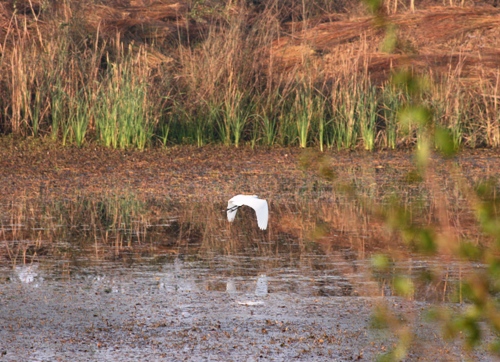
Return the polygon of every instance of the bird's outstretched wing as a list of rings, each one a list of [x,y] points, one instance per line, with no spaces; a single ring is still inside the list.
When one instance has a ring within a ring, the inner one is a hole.
[[[269,213],[268,210],[268,204],[266,200],[255,198],[249,198],[245,200],[244,204],[254,209],[256,213],[258,226],[262,230],[267,229]]]

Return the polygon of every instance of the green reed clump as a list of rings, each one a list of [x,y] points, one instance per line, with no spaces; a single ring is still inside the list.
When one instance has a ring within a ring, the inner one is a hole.
[[[148,98],[147,74],[138,75],[134,68],[142,65],[140,60],[126,57],[124,60],[112,65],[107,77],[97,95],[94,107],[94,119],[97,139],[107,147],[124,148],[135,147],[139,149],[144,149],[152,139],[156,121],[152,113],[153,107]]]
[[[276,140],[278,144],[286,146],[292,145],[296,145],[298,138],[298,130],[293,106],[295,98],[290,93],[284,100],[280,108],[275,117],[277,123],[276,127],[277,131]]]
[[[63,144],[68,142],[82,145],[86,136],[88,123],[91,117],[88,96],[92,93],[89,87],[96,79],[96,63],[101,53],[101,47],[78,49],[78,44],[74,43],[72,37],[72,25],[55,29],[48,23],[39,22],[37,17],[28,28],[25,18],[22,25],[20,16],[14,14],[5,42],[12,45],[3,55],[0,60],[0,83],[8,86],[2,91],[9,94],[10,102],[4,105],[2,118],[11,120],[9,130],[14,133],[25,135],[41,136],[50,134],[53,138],[61,139]],[[38,35],[35,42],[29,29],[35,29]]]
[[[241,91],[237,89],[228,89],[228,91],[222,105],[222,113],[218,120],[218,128],[221,139],[225,145],[229,145],[234,144],[235,147],[238,147],[242,139],[245,128],[253,116],[254,105],[251,99],[245,99],[246,95]]]
[[[285,100],[283,92],[277,89],[273,89],[266,94],[261,94],[256,103],[256,114],[254,124],[254,128],[260,132],[257,137],[263,145],[272,146],[278,142],[280,127],[279,129],[280,124],[279,120],[280,116],[283,112],[284,102]]]
[[[262,121],[256,126],[261,128],[262,139],[266,145],[272,140],[283,145],[297,145],[302,148],[315,143],[323,152],[325,146],[330,148],[336,145],[337,149],[357,147],[360,134],[366,148],[371,150],[375,147],[377,130],[379,99],[376,88],[365,85],[357,85],[354,81],[347,84],[339,81],[332,90],[324,86],[316,88],[309,83],[303,81],[287,91],[287,96],[275,97],[281,108],[260,108],[261,114],[257,113],[257,119]],[[269,112],[272,116],[265,113]]]
[[[470,113],[470,100],[459,82],[447,81],[433,84],[433,96],[429,102],[429,107],[434,110],[434,117],[437,124],[446,129],[448,129],[452,136],[452,140],[454,149],[458,150],[464,142],[467,124],[472,115]]]
[[[379,114],[380,114],[381,121],[385,136],[383,146],[389,149],[396,149],[400,136],[399,132],[400,128],[398,120],[398,109],[402,108],[402,104],[406,101],[407,98],[403,91],[396,89],[389,84],[382,86],[381,95],[381,101]]]
[[[325,140],[325,124],[327,123],[326,116],[326,97],[318,93],[310,84],[306,89],[300,88],[297,89],[291,113],[291,118],[295,119],[297,130],[299,148],[306,148],[309,142],[313,142],[318,144],[322,151]],[[313,130],[317,130],[315,135],[311,134]]]
[[[49,29],[39,30],[38,42],[33,42],[27,28],[14,21],[10,32],[12,36],[12,51],[1,58],[0,67],[7,72],[0,72],[0,83],[8,85],[7,90],[10,94],[11,102],[5,105],[3,117],[10,119],[10,132],[22,134],[51,134],[54,139],[61,139],[63,144],[71,143],[80,146],[91,136],[108,146],[125,148],[130,147],[144,148],[152,140],[155,121],[153,111],[159,107],[152,106],[148,92],[147,66],[144,52],[139,51],[136,57],[129,56],[131,49],[124,51],[119,44],[115,52],[119,59],[114,66],[108,56],[109,71],[104,72],[100,70],[100,62],[104,55],[105,43],[99,45],[99,33],[90,35],[94,39],[83,44],[78,37],[82,24],[75,20],[64,27],[52,27],[45,25]],[[38,29],[39,23],[35,21],[34,26]]]
[[[332,113],[333,141],[338,149],[349,149],[355,147],[358,142],[358,137],[361,132],[366,148],[371,150],[375,140],[375,134],[376,100],[375,93],[370,88],[369,84],[358,84],[357,79],[348,79],[345,81],[338,81],[333,90],[330,101],[332,108]],[[372,115],[366,111],[370,112],[373,111]]]
[[[167,127],[169,141],[174,144],[194,144],[200,147],[209,143],[216,142],[220,142],[221,138],[220,128],[223,123],[222,118],[223,112],[222,105],[201,101],[195,105],[191,105],[187,106],[180,102],[175,102],[165,117],[163,127]]]
[[[377,135],[377,131],[376,127],[378,118],[378,111],[379,103],[377,95],[374,88],[368,86],[365,91],[360,94],[360,98],[357,109],[360,126],[360,131],[364,146],[365,149],[371,151],[374,149]]]
[[[314,103],[312,98],[304,93],[298,94],[295,100],[294,105],[292,116],[296,122],[299,146],[303,148],[307,147],[308,138],[311,126],[311,119],[314,117],[313,112]]]
[[[304,93],[298,90],[295,95],[290,109],[285,117],[283,117],[283,121],[291,124],[282,128],[282,130],[287,131],[287,137],[292,145],[298,141],[299,146],[302,148],[306,148],[309,138],[309,134],[311,127],[311,120],[313,116],[312,103],[313,105],[313,99],[311,94]],[[293,126],[292,126],[294,122],[295,130]]]

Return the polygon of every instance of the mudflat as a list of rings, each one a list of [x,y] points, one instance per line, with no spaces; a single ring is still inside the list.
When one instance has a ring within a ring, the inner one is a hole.
[[[163,149],[157,148],[143,151],[131,150],[114,150],[90,146],[81,148],[56,146],[39,142],[16,142],[12,140],[2,140],[0,147],[0,198],[8,199],[15,195],[35,196],[42,192],[49,195],[70,197],[74,194],[133,193],[138,196],[166,197],[175,200],[183,200],[193,198],[213,198],[230,196],[234,193],[255,193],[263,197],[271,195],[282,197],[295,193],[303,185],[326,180],[315,165],[318,157],[324,157],[333,174],[332,183],[336,180],[344,181],[348,178],[370,176],[381,186],[385,183],[403,179],[414,167],[412,160],[413,154],[410,150],[369,152],[357,151],[328,151],[322,154],[313,150],[302,150],[295,148],[262,148],[211,146],[199,148],[191,146],[179,146]],[[445,161],[436,156],[432,166],[438,177],[445,177],[449,170],[449,164],[458,165],[463,175],[472,181],[500,176],[500,151],[493,149],[462,150],[456,157]]]

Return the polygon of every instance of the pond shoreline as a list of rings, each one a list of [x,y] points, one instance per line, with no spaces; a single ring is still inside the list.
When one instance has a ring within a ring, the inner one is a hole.
[[[48,196],[61,196],[129,193],[141,197],[164,197],[172,200],[209,199],[224,198],[239,193],[257,194],[262,197],[277,195],[284,197],[297,192],[296,187],[326,181],[317,171],[317,159],[323,157],[333,172],[333,181],[350,179],[370,173],[376,176],[376,182],[387,182],[397,177],[402,178],[413,169],[412,160],[413,154],[410,150],[366,152],[362,151],[328,151],[323,154],[312,148],[304,150],[296,148],[262,148],[211,146],[199,148],[191,146],[179,146],[163,149],[153,149],[144,151],[130,150],[116,150],[92,147],[77,148],[73,147],[60,147],[38,143],[33,146],[27,142],[18,144],[12,141],[0,143],[0,181],[3,186],[0,190],[0,199],[8,200],[22,196],[29,198],[40,196],[41,192]],[[450,162],[459,164],[467,177],[472,179],[493,177],[500,178],[500,152],[493,149],[463,150]],[[437,172],[447,172],[445,162],[436,157]]]

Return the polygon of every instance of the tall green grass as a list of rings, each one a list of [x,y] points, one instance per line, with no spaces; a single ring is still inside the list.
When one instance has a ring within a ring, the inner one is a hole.
[[[461,86],[459,69],[448,74],[418,97],[389,83],[371,84],[368,70],[360,71],[357,63],[346,57],[362,58],[367,50],[351,50],[343,56],[347,60],[338,68],[326,70],[317,65],[309,53],[300,54],[305,64],[290,70],[276,67],[271,47],[279,36],[283,7],[270,7],[259,13],[240,3],[237,14],[229,7],[217,7],[202,37],[189,43],[181,37],[162,50],[174,59],[170,64],[152,63],[148,51],[152,46],[127,46],[120,36],[106,38],[99,31],[89,32],[85,16],[71,0],[67,5],[74,8],[76,20],[57,27],[58,22],[39,22],[37,18],[28,26],[21,14],[14,14],[4,40],[6,47],[0,58],[0,132],[39,137],[50,136],[64,144],[82,145],[91,141],[113,148],[144,148],[151,145],[190,144],[201,146],[211,143],[220,143],[237,147],[244,144],[269,146],[273,145],[345,149],[362,148],[369,150],[384,148],[392,149],[418,144],[421,133],[415,124],[402,125],[399,110],[418,101],[430,105],[435,110],[430,121],[452,133],[454,147],[500,146],[499,109],[499,77],[481,77],[476,86]],[[44,10],[47,17],[62,21],[61,14],[49,5]],[[305,6],[303,11],[309,14],[312,8]]]
[[[150,143],[153,138],[156,121],[152,112],[154,108],[149,102],[147,81],[146,77],[140,77],[133,71],[133,67],[141,67],[132,59],[125,59],[122,63],[112,64],[109,74],[99,90],[93,106],[96,135],[97,139],[107,147],[120,148],[134,147],[142,150]]]

